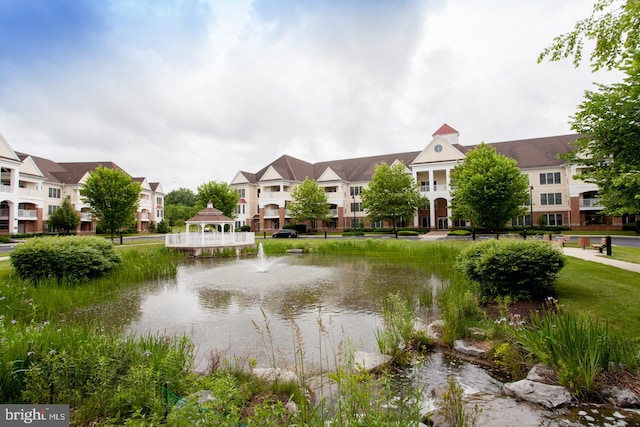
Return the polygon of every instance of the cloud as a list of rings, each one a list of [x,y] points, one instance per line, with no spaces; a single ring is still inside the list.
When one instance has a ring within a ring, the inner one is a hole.
[[[211,180],[230,181],[239,169],[254,172],[284,153],[313,162],[315,161],[422,149],[436,129],[446,122],[461,132],[461,142],[468,144],[569,133],[568,118],[595,77],[568,64],[536,64],[537,54],[559,33],[569,30],[576,20],[589,14],[591,7],[578,0],[539,0],[475,2],[470,0],[334,1],[241,0],[230,2],[196,0],[136,1],[114,0],[110,2],[45,0],[4,2],[0,7],[0,39],[15,42],[0,44],[0,130],[15,149],[59,161],[112,160],[132,174],[163,183],[166,190],[182,187],[194,188]],[[16,22],[40,24],[36,35]]]

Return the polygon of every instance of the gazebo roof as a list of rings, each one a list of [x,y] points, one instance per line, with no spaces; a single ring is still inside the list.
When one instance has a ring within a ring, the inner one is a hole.
[[[234,224],[234,220],[222,214],[222,212],[212,206],[211,202],[209,202],[206,208],[199,211],[197,215],[187,220],[186,219],[186,224]]]

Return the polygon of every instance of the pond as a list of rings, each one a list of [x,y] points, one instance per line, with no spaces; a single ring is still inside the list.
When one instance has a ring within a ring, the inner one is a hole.
[[[124,327],[127,332],[136,334],[157,333],[171,336],[188,335],[196,346],[196,369],[205,370],[212,352],[230,360],[236,356],[245,363],[250,356],[262,367],[294,368],[296,349],[303,349],[305,369],[310,372],[331,368],[346,342],[355,350],[377,352],[375,331],[383,325],[381,307],[388,294],[398,293],[412,305],[421,324],[425,325],[437,316],[437,294],[449,281],[427,270],[424,263],[383,257],[338,256],[312,254],[291,254],[256,259],[219,259],[195,260],[180,266],[175,279],[150,282],[124,294],[119,301],[94,307],[82,314],[94,318],[99,317],[105,325]],[[637,414],[625,413],[621,420],[602,408],[575,409],[571,414],[554,415],[502,396],[500,392],[504,379],[495,373],[441,352],[435,352],[398,373],[397,382],[425,385],[425,408],[434,405],[433,394],[444,387],[448,376],[453,375],[466,392],[482,409],[477,425],[555,426],[560,425],[632,425],[640,420]]]
[[[348,337],[354,349],[370,352],[376,351],[375,331],[382,326],[381,309],[383,301],[388,294],[398,292],[413,304],[421,320],[428,321],[435,308],[435,295],[446,282],[432,274],[425,274],[421,268],[384,259],[356,258],[301,254],[268,258],[270,265],[265,273],[257,260],[199,260],[180,267],[176,279],[144,287],[139,296],[140,306],[129,320],[127,330],[135,333],[158,332],[170,335],[187,334],[197,346],[199,368],[203,365],[211,351],[255,358],[261,366],[272,366],[275,357],[278,366],[289,366],[293,363],[295,349],[303,345],[307,356],[305,366],[312,369],[320,364],[320,354],[330,355]],[[299,330],[298,342],[294,345],[293,335]]]

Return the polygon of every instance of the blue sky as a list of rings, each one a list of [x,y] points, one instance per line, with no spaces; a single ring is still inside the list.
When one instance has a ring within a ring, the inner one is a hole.
[[[574,69],[570,62],[536,64],[537,55],[556,35],[570,30],[576,21],[591,14],[591,0],[489,0],[481,2],[470,0],[308,0],[3,0],[0,4],[0,131],[15,150],[59,161],[114,161],[133,175],[161,182],[167,191],[180,187],[192,188],[211,180],[230,181],[238,170],[254,172],[284,153],[310,162],[422,149],[443,122],[459,130],[462,145],[571,133],[567,122],[594,81],[606,83],[614,77],[606,73],[591,74],[587,66]]]

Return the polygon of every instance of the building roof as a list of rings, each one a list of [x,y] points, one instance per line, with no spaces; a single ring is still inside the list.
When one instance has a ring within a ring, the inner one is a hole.
[[[245,172],[241,173],[252,183],[257,183],[270,167],[276,170],[284,179],[294,181],[302,181],[307,177],[316,180],[329,168],[337,174],[342,180],[350,182],[365,182],[370,180],[375,170],[375,166],[383,162],[390,165],[397,160],[402,161],[408,167],[421,152],[416,150],[411,152],[395,153],[364,157],[324,161],[313,164],[287,155],[282,156],[270,163],[255,174]],[[571,145],[582,135],[578,134],[570,134],[557,136],[498,142],[488,144],[495,148],[497,152],[508,157],[515,159],[521,169],[559,166],[564,164],[563,160],[558,159],[558,154],[569,152],[576,148]],[[445,124],[435,132],[433,136],[459,134],[456,130]],[[478,146],[466,146],[458,144],[451,144],[457,149],[464,154]]]

